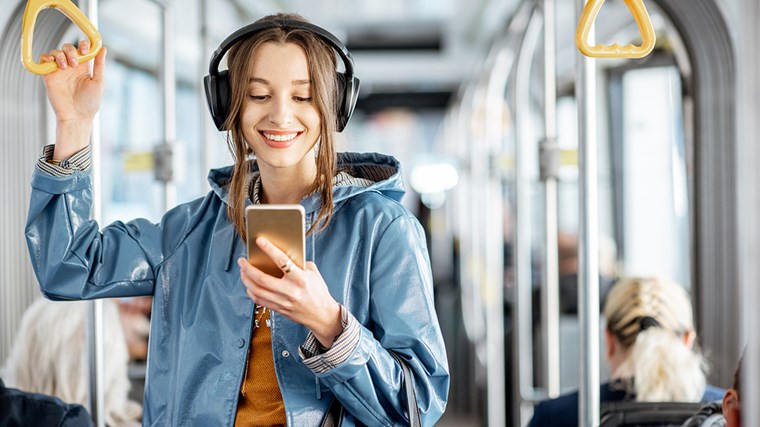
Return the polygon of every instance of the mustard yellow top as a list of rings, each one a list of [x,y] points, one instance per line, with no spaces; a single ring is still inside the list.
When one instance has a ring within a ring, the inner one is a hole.
[[[271,343],[271,329],[266,325],[271,315],[268,309],[259,320],[259,327],[253,330],[251,346],[248,357],[246,373],[241,388],[235,426],[286,426],[286,416],[284,404],[275,372]]]

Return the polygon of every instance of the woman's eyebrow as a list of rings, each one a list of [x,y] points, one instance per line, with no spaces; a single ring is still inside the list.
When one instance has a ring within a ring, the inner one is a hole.
[[[255,77],[251,77],[249,80],[249,84],[256,83],[260,83],[266,85],[270,85],[269,81],[263,78]],[[292,81],[293,86],[294,85],[307,85],[311,84],[311,80],[307,79],[298,79]]]

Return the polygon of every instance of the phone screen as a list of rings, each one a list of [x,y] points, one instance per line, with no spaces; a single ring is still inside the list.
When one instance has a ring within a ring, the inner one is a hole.
[[[248,259],[250,263],[266,273],[278,277],[282,277],[284,273],[255,243],[255,239],[261,236],[267,239],[290,257],[294,264],[301,268],[305,266],[304,219],[304,209],[300,204],[286,205],[251,205],[246,208],[246,224],[248,255]]]

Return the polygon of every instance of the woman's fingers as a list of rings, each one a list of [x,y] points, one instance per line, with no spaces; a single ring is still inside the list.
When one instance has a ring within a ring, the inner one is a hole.
[[[264,305],[270,308],[276,308],[272,306],[274,301],[278,300],[277,294],[271,289],[278,289],[282,286],[277,286],[274,282],[280,280],[274,277],[270,276],[253,266],[244,258],[239,258],[238,262],[241,272],[241,280],[246,288],[248,294],[256,303]]]
[[[249,289],[254,290],[259,287],[259,284],[266,286],[266,282],[270,280],[278,280],[275,278],[268,275],[249,263],[245,258],[239,258],[238,263],[240,267],[241,275],[241,279],[246,287]]]
[[[296,270],[300,270],[286,254],[265,238],[261,237],[258,237],[255,242],[262,250],[286,275]]]
[[[78,56],[79,54],[75,46],[70,43],[66,43],[61,47],[67,61],[67,65],[76,68],[78,64]]]
[[[42,53],[40,57],[40,63],[42,63],[55,62],[56,60],[54,56],[50,53]]]
[[[268,307],[275,309],[292,309],[300,299],[302,293],[300,288],[304,286],[303,282],[301,277],[291,277],[287,275],[281,278],[274,277],[260,270],[251,264],[244,258],[239,258],[238,261],[241,271],[241,279],[248,290],[261,297],[262,294],[266,294],[266,300],[273,302],[274,306]]]
[[[53,60],[52,62],[56,62],[60,70],[61,69],[66,69],[67,67],[67,61],[65,55],[63,51],[59,49],[52,49],[48,54],[48,55],[52,56]]]
[[[49,52],[41,54],[39,63],[56,62],[60,69],[65,69],[69,67],[77,68],[79,61],[79,56],[88,54],[90,50],[90,44],[89,40],[81,40],[76,48],[72,43],[64,43],[60,49],[54,49]],[[101,58],[101,71],[103,67],[104,57],[105,57],[103,52],[99,52],[95,65],[98,66],[98,58]]]
[[[70,43],[66,43],[59,49],[53,49],[48,53],[53,57],[59,68],[63,70],[68,68],[70,66],[75,68],[78,64],[78,53],[75,47]]]
[[[89,40],[81,40],[79,43],[79,51],[82,55],[86,55],[89,51],[90,47],[90,43]]]
[[[95,56],[92,79],[99,82],[104,79],[105,73],[105,62],[107,51],[108,50],[103,46],[96,57]]]

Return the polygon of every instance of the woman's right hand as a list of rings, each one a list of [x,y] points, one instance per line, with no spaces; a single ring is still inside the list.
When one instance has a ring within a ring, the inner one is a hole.
[[[78,51],[71,43],[66,43],[59,49],[55,49],[41,55],[40,63],[54,62],[58,64],[59,70],[45,75],[44,80],[49,99],[55,113],[58,122],[92,120],[99,109],[104,87],[105,48],[96,56],[92,77],[87,63],[78,64]],[[79,52],[86,55],[89,51],[90,43],[86,40],[79,42]]]
[[[62,159],[71,155],[85,147],[88,143],[94,117],[100,108],[104,87],[104,81],[106,49],[102,48],[94,60],[94,66],[91,74],[87,63],[78,64],[78,51],[71,43],[66,43],[59,49],[55,49],[41,55],[40,62],[56,62],[59,69],[44,76],[44,81],[50,103],[56,116],[57,126],[56,147],[54,157],[58,159]],[[79,43],[79,53],[84,54],[89,53],[90,43],[86,39]]]

